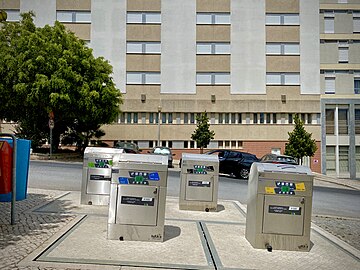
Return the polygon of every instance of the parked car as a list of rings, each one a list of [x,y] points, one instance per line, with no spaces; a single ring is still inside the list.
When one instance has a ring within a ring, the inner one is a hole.
[[[176,155],[172,153],[171,149],[167,147],[157,146],[153,148],[147,153],[159,155],[164,155],[168,156],[168,167],[171,168],[173,167],[173,156]]]
[[[129,142],[117,142],[114,147],[120,149],[124,149],[125,154],[126,153],[130,153],[137,154],[141,152],[141,150],[139,150],[139,148],[137,144]]]
[[[260,160],[254,154],[238,151],[232,150],[221,149],[217,150],[213,150],[205,153],[205,154],[210,155],[217,155],[219,159],[219,172],[221,173],[228,174],[237,178],[248,179],[251,166],[253,162],[257,162]]]
[[[291,156],[285,155],[269,154],[265,154],[260,160],[260,162],[267,163],[274,163],[285,164],[298,165],[298,164],[295,158]]]

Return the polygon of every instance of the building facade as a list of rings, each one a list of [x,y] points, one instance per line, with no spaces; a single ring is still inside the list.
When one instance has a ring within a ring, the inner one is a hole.
[[[342,177],[360,177],[360,74],[360,0],[320,0],[320,61],[321,83],[321,110],[322,120],[321,131],[322,173],[330,175],[334,175]]]
[[[178,155],[182,152],[198,151],[190,137],[196,127],[196,114],[206,111],[210,119],[211,129],[215,131],[215,138],[208,147],[236,149],[253,153],[260,157],[267,152],[284,152],[289,132],[293,130],[293,114],[300,114],[306,129],[316,140],[319,148],[309,164],[314,171],[332,174],[353,176],[360,159],[360,144],[356,136],[360,117],[356,95],[360,93],[359,76],[360,57],[358,40],[360,0],[188,0],[31,0],[0,0],[0,8],[7,10],[9,20],[18,20],[20,12],[31,10],[35,11],[37,25],[53,24],[55,20],[61,21],[80,38],[87,41],[96,56],[102,56],[109,60],[114,70],[113,79],[123,95],[124,103],[121,107],[122,112],[115,123],[103,127],[106,133],[103,139],[111,144],[116,141],[134,141],[144,150],[159,144],[173,148]],[[347,134],[343,129],[344,114],[347,118]],[[344,162],[346,155],[348,159],[347,168]]]

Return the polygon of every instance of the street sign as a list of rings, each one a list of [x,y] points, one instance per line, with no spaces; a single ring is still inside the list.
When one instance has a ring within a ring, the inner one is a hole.
[[[53,129],[55,125],[54,122],[54,120],[50,119],[48,124],[50,129]]]

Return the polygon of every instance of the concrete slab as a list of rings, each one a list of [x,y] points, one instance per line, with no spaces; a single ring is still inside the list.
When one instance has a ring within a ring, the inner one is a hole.
[[[240,207],[233,201],[220,201],[218,204],[218,210],[213,212],[197,211],[179,210],[179,198],[173,197],[167,197],[166,204],[166,213],[165,218],[168,219],[195,220],[200,221],[235,222],[236,223],[246,223],[245,215],[242,211]]]
[[[87,216],[52,245],[36,260],[42,262],[73,264],[103,265],[124,266],[158,267],[172,269],[213,269],[212,261],[202,234],[197,222],[175,221],[167,221],[165,225],[165,239],[164,243],[150,242],[106,240],[107,223],[107,219],[103,217],[93,216]]]
[[[311,235],[311,240],[313,244],[310,252],[301,252],[273,250],[273,252],[269,252],[261,249],[254,249],[245,238],[245,226],[241,224],[221,224],[207,223],[203,225],[205,234],[208,240],[210,249],[213,255],[217,269],[270,269],[274,270],[291,269],[309,269],[310,265],[312,269],[360,269],[360,260],[356,257],[325,237],[316,230],[312,230]]]

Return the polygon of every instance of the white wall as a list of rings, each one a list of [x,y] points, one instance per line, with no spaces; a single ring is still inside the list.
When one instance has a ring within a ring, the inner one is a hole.
[[[320,58],[319,17],[319,0],[301,0],[300,3],[300,70],[301,94],[320,94]]]
[[[116,85],[122,93],[126,93],[126,12],[126,1],[110,0],[101,0],[103,1],[92,0],[91,7],[92,7],[91,16],[92,25],[91,26],[91,47],[94,51],[94,55],[97,57],[102,56],[107,60],[108,60],[113,67],[113,77]]]
[[[265,0],[256,0],[246,1],[232,0],[231,3],[231,85],[231,94],[266,94],[266,68],[265,45],[266,41],[265,22]]]
[[[161,7],[162,11],[161,40],[161,93],[186,94],[196,94],[196,1],[192,0],[184,0],[180,1],[168,0],[162,0]]]

